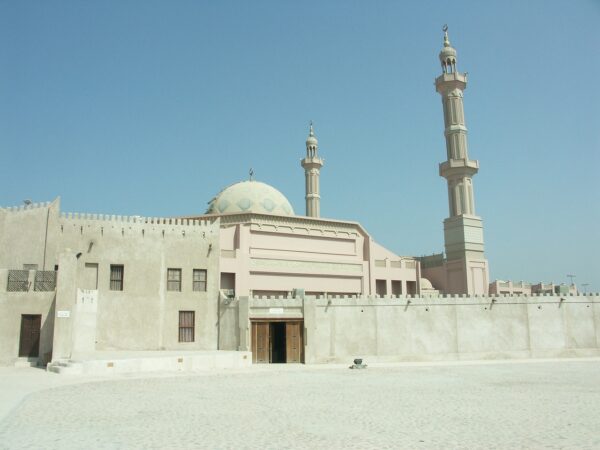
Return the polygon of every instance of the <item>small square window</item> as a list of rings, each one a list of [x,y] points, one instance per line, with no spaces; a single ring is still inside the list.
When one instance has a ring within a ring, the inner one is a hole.
[[[124,265],[110,265],[110,290],[117,291],[123,291],[124,279]]]
[[[206,291],[207,270],[203,269],[193,269],[193,291]]]
[[[194,342],[195,318],[195,311],[179,311],[179,342]]]
[[[167,291],[181,291],[181,269],[177,268],[169,268],[167,271]]]

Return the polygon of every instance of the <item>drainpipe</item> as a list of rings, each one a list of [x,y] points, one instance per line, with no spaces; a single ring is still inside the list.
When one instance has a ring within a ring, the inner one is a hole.
[[[47,247],[47,240],[48,234],[49,220],[50,206],[48,206],[45,230],[45,237],[44,244],[43,259],[42,270],[46,271],[45,270],[46,257]]]

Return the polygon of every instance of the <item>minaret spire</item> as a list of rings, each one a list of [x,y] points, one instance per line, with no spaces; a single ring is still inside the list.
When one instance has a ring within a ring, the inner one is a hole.
[[[444,41],[439,57],[443,73],[435,80],[436,90],[441,96],[443,106],[447,160],[439,165],[439,174],[447,180],[449,211],[449,216],[444,222],[446,258],[448,262],[455,261],[454,276],[458,273],[456,267],[462,267],[463,280],[448,280],[448,284],[455,287],[448,289],[448,293],[488,293],[487,264],[484,255],[483,228],[481,218],[475,215],[475,209],[472,177],[479,171],[479,161],[469,159],[467,141],[467,129],[464,116],[463,93],[467,84],[467,74],[458,72],[456,68],[457,52],[450,44],[447,25],[443,25]]]
[[[449,47],[450,45],[450,43],[448,35],[448,26],[446,23],[443,27],[444,35],[444,47]]]
[[[313,217],[320,217],[320,188],[319,184],[320,170],[324,162],[318,155],[318,141],[314,133],[313,122],[310,120],[309,135],[306,141],[306,157],[301,160],[301,165],[305,171],[305,182],[306,216]]]

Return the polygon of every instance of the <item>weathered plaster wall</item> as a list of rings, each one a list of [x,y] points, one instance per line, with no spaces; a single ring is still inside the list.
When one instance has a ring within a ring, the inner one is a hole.
[[[86,264],[98,264],[97,281],[96,350],[217,349],[217,321],[220,249],[218,220],[197,222],[178,219],[122,218],[93,218],[89,216],[69,215],[60,218],[60,247],[73,255],[76,266],[76,275],[68,277],[73,289],[94,289],[86,273]],[[178,343],[179,311],[195,311],[195,341],[188,343]],[[124,268],[123,291],[110,290],[110,264],[122,264]],[[167,291],[167,268],[181,269],[181,291]],[[193,269],[207,269],[207,288],[205,292],[193,291]],[[68,294],[68,304],[75,305],[76,290]],[[60,280],[62,267],[59,267]]]
[[[24,264],[37,264],[39,270],[53,270],[56,258],[56,237],[60,203],[58,198],[51,203],[37,204],[6,209],[0,208],[0,268],[13,269],[22,269]]]
[[[305,326],[312,329],[314,336],[306,351],[306,362],[350,361],[356,357],[365,357],[372,361],[385,360],[414,360],[547,357],[580,356],[600,355],[600,296],[583,296],[482,297],[380,298],[358,298],[308,299],[304,302],[314,305],[314,324],[305,319]]]
[[[37,292],[32,289],[27,292],[6,292],[8,270],[0,270],[0,365],[6,365],[14,363],[18,358],[21,320],[21,314],[41,314],[41,326],[39,355],[42,361],[48,362],[52,348],[53,331],[54,319],[54,308],[55,292]]]

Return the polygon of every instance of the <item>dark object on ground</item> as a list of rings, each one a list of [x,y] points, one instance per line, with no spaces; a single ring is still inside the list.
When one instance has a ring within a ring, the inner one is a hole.
[[[362,363],[362,358],[357,358],[353,360],[354,364],[348,367],[351,369],[366,369],[367,367],[367,365]]]

